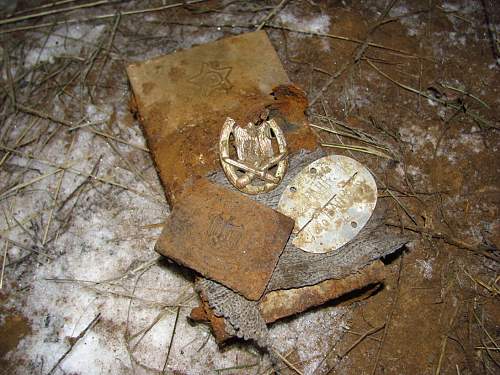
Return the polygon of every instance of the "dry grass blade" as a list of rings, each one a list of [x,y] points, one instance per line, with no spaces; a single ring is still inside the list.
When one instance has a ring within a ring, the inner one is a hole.
[[[348,132],[341,131],[334,129],[316,125],[312,124],[309,124],[311,127],[328,132],[334,134],[343,136],[363,142],[369,144],[373,147],[391,153],[390,149],[388,147],[380,145],[380,144],[373,140],[368,138],[364,133],[360,133],[364,135],[361,136],[356,133],[358,133],[351,130]]]
[[[108,60],[111,48],[113,44],[118,27],[121,20],[121,14],[122,13],[118,12],[114,23],[111,32],[106,48],[103,61],[101,65],[95,81],[99,82],[104,68]],[[97,86],[97,84],[94,88],[94,90]]]
[[[62,1],[57,1],[30,8],[21,10],[14,13],[14,15],[18,15],[32,12],[37,11],[48,8],[55,7],[73,2],[79,1],[77,0],[60,0]]]
[[[180,312],[180,307],[177,308],[177,310],[174,325],[172,333],[170,340],[166,357],[163,367],[162,371],[162,375],[166,371],[171,350],[174,338],[176,331],[178,320]]]
[[[51,176],[64,170],[65,169],[57,169],[55,170],[47,173],[37,177],[31,180],[17,185],[11,188],[10,188],[1,194],[0,195],[0,200],[2,200],[6,197],[13,193],[16,193],[20,190],[44,179]]]
[[[70,128],[74,128],[75,124],[69,121],[61,119],[56,118],[49,114],[23,105],[17,105],[17,109],[23,112],[46,119],[65,126]],[[85,127],[81,129],[85,129],[100,136],[111,139],[120,143],[128,145],[146,152],[150,152],[147,148],[142,146],[133,144],[129,142],[107,133],[99,131],[95,129],[90,127],[90,128]]]
[[[441,369],[446,348],[448,339],[449,332],[452,328],[456,317],[457,316],[460,305],[457,305],[450,321],[448,331],[443,335],[440,354],[437,367],[435,373],[435,375],[439,375],[441,373]]]
[[[500,346],[498,345],[496,341],[486,329],[483,323],[479,318],[476,313],[474,309],[472,309],[473,313],[474,316],[478,324],[486,335],[490,341],[494,346],[497,349],[495,350],[500,350]]]
[[[6,262],[8,246],[9,244],[8,240],[5,240],[5,244],[4,248],[2,264],[0,278],[0,289],[4,288],[3,287],[4,274]]]
[[[49,213],[49,217],[45,228],[44,233],[42,240],[42,245],[45,245],[47,241],[48,234],[51,224],[53,216],[57,201],[58,201],[60,191],[65,174],[65,170],[63,170],[60,176],[56,187],[56,191],[54,197],[54,203]],[[66,162],[69,155],[74,144],[75,138],[73,135],[70,145],[66,154]]]
[[[84,127],[103,124],[105,122],[103,121],[96,121],[94,122],[88,121],[81,124],[77,125],[76,125],[72,127],[67,130],[69,132],[73,132],[73,131]]]
[[[273,350],[273,353],[277,355],[287,366],[298,374],[300,375],[304,375],[301,371],[294,366],[286,357],[280,354],[277,350]]]
[[[218,374],[222,373],[226,371],[235,370],[241,370],[251,368],[256,366],[260,363],[257,362],[256,363],[250,364],[241,365],[228,367],[226,368],[222,368],[214,369],[214,371]]]
[[[368,59],[364,60],[378,73],[384,77],[398,86],[406,90],[440,104],[446,107],[449,107],[462,112],[469,117],[474,120],[480,125],[495,129],[500,130],[500,127],[497,126],[490,123],[484,119],[479,115],[469,110],[464,110],[464,108],[458,104],[450,103],[409,86],[399,82],[390,77],[390,76],[381,70]]]
[[[474,252],[478,254],[486,257],[496,262],[500,262],[500,258],[497,253],[498,249],[478,243],[473,244],[462,241],[444,233],[432,230],[432,229],[419,226],[411,227],[405,226],[404,229],[417,233],[427,234],[436,239],[440,239],[449,244],[454,246]],[[385,224],[389,226],[401,228],[401,225],[393,222],[386,222]]]
[[[64,24],[82,23],[91,21],[102,20],[112,18],[116,16],[116,12],[112,14],[104,14],[86,18],[76,19],[72,19],[61,21],[50,22],[36,25],[13,28],[1,31],[0,30],[0,35],[3,34],[26,30],[30,30],[34,29],[51,27]],[[121,16],[125,16],[141,14],[155,12],[188,5],[192,5],[208,1],[209,0],[192,0],[190,1],[186,1],[155,7],[129,11],[121,12]]]
[[[21,16],[13,17],[1,20],[0,21],[0,25],[10,24],[31,19],[43,17],[49,15],[60,13],[69,12],[75,10],[87,8],[96,7],[101,5],[105,5],[114,2],[113,0],[102,0],[94,2],[63,8],[44,11],[38,13]]]
[[[102,295],[108,295],[120,298],[123,298],[140,302],[147,305],[154,306],[162,308],[172,308],[176,307],[180,308],[181,307],[192,308],[197,307],[193,305],[183,304],[172,304],[159,301],[142,298],[129,293],[123,293],[111,290],[106,290],[97,288],[92,286],[84,285],[84,288],[91,290],[96,293]]]
[[[143,181],[144,184],[156,194],[161,197],[161,193],[152,182],[148,180],[138,168],[134,166],[134,164],[129,161],[112,142],[106,139],[106,143],[108,144],[115,154],[119,156],[120,158],[126,165],[130,171],[132,173],[139,179]]]
[[[378,332],[384,328],[385,326],[385,324],[382,325],[374,328],[366,332],[357,339],[341,356],[341,357],[345,357],[350,352],[366,338],[371,335]]]
[[[475,95],[468,92],[460,88],[454,87],[447,84],[441,82],[440,85],[444,88],[446,88],[463,94],[475,100],[486,108],[490,109],[491,107],[485,102]]]
[[[266,27],[270,28],[286,30],[287,31],[316,36],[340,40],[349,42],[357,44],[363,44],[365,41],[354,38],[338,35],[326,33],[316,32],[300,29],[288,27],[280,25],[271,24],[267,24]],[[391,52],[396,53],[404,57],[417,59],[421,57],[415,55],[410,52],[403,50],[386,46],[378,43],[368,42],[368,46],[371,47],[385,50]]]
[[[54,257],[44,252],[38,250],[37,246],[36,245],[29,247],[19,242],[13,240],[4,236],[0,236],[0,239],[2,239],[21,249],[40,255],[52,260],[54,259]]]
[[[386,190],[388,193],[396,202],[403,210],[413,223],[418,226],[418,224],[414,217],[413,216],[403,203],[396,197],[390,189],[386,188]]]
[[[495,284],[495,282],[490,283],[490,285],[486,283],[479,279],[475,278],[472,276],[470,274],[467,270],[463,269],[463,271],[471,280],[490,292],[491,293],[495,296],[500,294],[500,290]],[[495,280],[496,281],[499,279]]]
[[[385,324],[382,325],[369,330],[363,334],[361,334],[359,338],[347,349],[343,353],[339,355],[338,360],[341,360],[346,356],[357,346],[365,339],[381,330],[385,327]],[[334,346],[332,346],[325,356],[324,356],[322,360],[315,369],[312,374],[313,375],[319,370],[322,365],[330,355],[334,348]],[[335,367],[336,366],[329,368],[327,372],[325,373],[329,374]]]
[[[399,299],[399,294],[402,273],[403,269],[404,252],[401,256],[399,265],[395,295],[389,312],[386,318],[382,339],[378,348],[376,357],[372,371],[371,375],[375,375],[377,368],[378,368],[381,352],[387,336],[389,327],[392,320],[393,315]]]
[[[278,12],[282,9],[288,0],[282,0],[263,20],[256,29],[257,31],[262,29],[268,21],[275,17]]]
[[[371,37],[377,28],[384,24],[384,19],[385,19],[397,0],[391,0],[389,4],[385,8],[383,12],[377,18],[376,22],[371,26],[366,34],[365,40],[359,45],[356,48],[353,52],[351,58],[345,61],[335,74],[332,75],[323,85],[319,91],[310,101],[310,106],[312,106],[323,96],[333,83],[339,77],[354,66],[357,65],[362,58],[367,49],[370,47],[370,43]]]
[[[32,129],[34,125],[38,123],[40,120],[39,118],[35,118],[27,127],[25,127],[19,136],[16,140],[13,147],[15,149],[21,146],[21,143],[28,132]],[[11,154],[10,152],[6,152],[0,161],[0,167],[7,161]]]
[[[11,103],[15,108],[16,104],[16,96],[15,89],[10,63],[10,57],[9,53],[7,49],[4,49],[3,57],[7,79],[9,84],[8,87],[8,95],[10,98]]]
[[[155,196],[141,192],[108,178],[102,177],[97,176],[91,173],[84,172],[74,168],[65,166],[42,159],[40,159],[30,154],[23,153],[13,149],[7,147],[0,144],[0,149],[2,149],[23,157],[34,160],[40,163],[59,169],[68,171],[72,173],[98,181],[104,183],[127,190],[145,198],[151,199],[157,203],[165,204],[165,201]]]
[[[48,373],[48,375],[49,375],[53,374],[58,367],[67,356],[72,350],[74,346],[78,343],[79,340],[83,338],[88,331],[97,323],[100,318],[101,314],[99,312],[94,318],[80,334],[75,338],[71,340],[70,341],[70,346],[67,350],[59,359],[56,363],[51,369]]]
[[[362,146],[347,145],[343,144],[329,143],[322,143],[321,146],[326,147],[332,148],[336,148],[350,150],[364,153],[389,159],[394,160],[395,160],[393,157],[387,154],[370,147]]]
[[[16,225],[18,225],[17,222],[19,222],[24,225],[25,224],[36,218],[42,214],[43,213],[42,211],[38,211],[26,216],[26,217],[21,220],[17,220]],[[0,232],[0,237],[5,236],[17,226],[11,226],[8,219],[5,210],[4,212],[5,220],[8,225],[9,226],[1,231]]]

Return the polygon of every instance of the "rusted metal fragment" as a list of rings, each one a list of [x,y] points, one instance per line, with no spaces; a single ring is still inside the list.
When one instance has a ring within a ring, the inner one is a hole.
[[[294,315],[325,303],[339,298],[352,292],[360,290],[364,291],[361,295],[357,295],[347,301],[349,303],[365,298],[373,293],[383,281],[385,277],[385,267],[381,261],[376,261],[357,272],[340,280],[327,280],[312,286],[270,292],[264,295],[258,303],[259,309],[265,322],[269,324],[277,320]],[[208,322],[212,326],[216,341],[220,344],[232,337],[225,329],[224,318],[215,316],[202,293],[200,292],[201,302],[201,307],[194,308],[191,313],[192,320],[203,322]],[[214,323],[208,316],[212,315],[216,318]]]
[[[240,122],[249,117],[254,108],[257,112],[272,106],[271,116],[284,131],[291,153],[301,148],[310,149],[317,147],[317,141],[311,130],[305,125],[304,108],[305,97],[298,88],[292,86],[265,32],[261,31],[236,36],[150,60],[129,65],[127,71],[131,83],[140,120],[150,149],[170,204],[175,204],[176,196],[190,178],[202,177],[220,168],[217,146],[222,125],[228,116]],[[274,87],[278,88],[273,97]]]
[[[294,224],[293,220],[240,194],[230,191],[211,183],[205,179],[201,179],[181,193],[177,204],[167,219],[162,233],[155,247],[157,252],[214,280],[241,294],[249,300],[256,300],[261,297],[276,265],[279,257],[288,239]]]
[[[218,345],[221,345],[233,336],[227,332],[226,324],[223,317],[219,317],[215,314],[213,310],[209,305],[206,297],[203,292],[200,292],[200,306],[193,309],[190,314],[190,318],[194,321],[199,322],[208,323],[211,329],[216,341]]]
[[[192,309],[189,316],[190,319],[196,322],[206,322],[210,321],[205,310],[201,302],[199,306]]]
[[[319,306],[329,301],[337,298],[350,292],[361,289],[369,285],[382,282],[385,276],[383,263],[380,261],[376,261],[359,272],[339,280],[327,280],[312,286],[307,286],[300,288],[273,291],[263,296],[259,303],[259,308],[266,323],[270,323],[282,318],[290,316],[304,311],[312,307]]]

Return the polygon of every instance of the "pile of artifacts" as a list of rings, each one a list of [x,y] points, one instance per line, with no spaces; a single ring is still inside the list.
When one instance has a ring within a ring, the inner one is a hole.
[[[156,251],[176,263],[194,270],[197,274],[195,286],[200,298],[200,306],[192,310],[191,319],[208,323],[218,343],[222,343],[233,337],[251,340],[278,361],[266,326],[279,319],[299,313],[354,291],[369,293],[379,287],[384,278],[385,266],[380,259],[398,250],[409,241],[405,236],[388,231],[382,223],[384,209],[377,201],[377,186],[371,173],[360,163],[348,157],[336,155],[326,156],[307,122],[305,113],[308,103],[304,92],[290,82],[265,32],[259,31],[225,39],[129,66],[127,70],[134,94],[133,105],[142,125],[171,209],[162,233],[156,244]]]

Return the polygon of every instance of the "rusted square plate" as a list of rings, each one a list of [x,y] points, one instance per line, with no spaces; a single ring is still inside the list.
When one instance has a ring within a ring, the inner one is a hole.
[[[276,92],[272,95],[274,87],[291,83],[273,47],[264,31],[259,31],[222,39],[215,42],[145,61],[131,64],[127,68],[141,124],[170,204],[175,204],[176,194],[182,191],[184,185],[190,178],[203,177],[219,168],[218,144],[221,128],[227,116],[242,120],[249,108],[269,105],[287,97],[288,92]],[[305,121],[303,114],[307,101],[297,103],[285,100],[281,107],[287,111],[288,123],[283,127],[290,153],[299,148],[313,149],[318,145],[309,128],[299,121]],[[295,111],[299,116],[289,116]]]
[[[294,221],[286,216],[237,193],[227,190],[204,179],[200,179],[192,186],[186,189],[178,196],[179,200],[167,220],[155,249],[159,253],[212,279],[230,288],[251,300],[258,300],[263,293],[294,225]]]

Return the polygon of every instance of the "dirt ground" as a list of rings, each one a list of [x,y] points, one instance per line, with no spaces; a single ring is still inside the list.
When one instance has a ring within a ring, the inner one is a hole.
[[[378,141],[370,146],[351,137],[318,131],[322,142],[337,145],[328,151],[350,156],[368,166],[378,181],[379,198],[393,206],[386,223],[412,233],[415,239],[401,252],[384,261],[391,270],[383,288],[370,297],[356,302],[338,301],[273,325],[271,331],[283,354],[303,374],[499,374],[500,366],[499,244],[500,156],[499,148],[500,60],[499,46],[500,9],[495,1],[273,1],[201,1],[196,4],[154,1],[95,2],[84,8],[0,23],[1,66],[0,187],[0,247],[3,266],[0,294],[0,372],[7,374],[93,374],[97,373],[271,374],[268,358],[242,342],[219,349],[205,326],[189,324],[186,318],[196,299],[190,274],[159,259],[152,250],[168,208],[138,123],[128,110],[129,89],[125,68],[127,64],[256,29],[262,22],[292,81],[307,90],[310,102],[309,121],[341,131],[367,132]],[[10,14],[17,17],[87,4],[82,0],[40,9],[41,1],[2,1],[3,19]],[[294,373],[289,367],[280,372]]]

